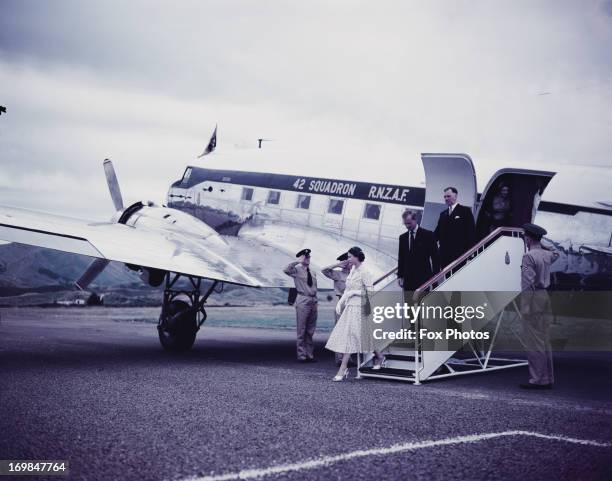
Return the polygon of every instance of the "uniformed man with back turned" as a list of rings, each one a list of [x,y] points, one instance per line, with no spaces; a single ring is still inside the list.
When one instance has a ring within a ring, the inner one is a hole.
[[[315,333],[318,309],[316,273],[310,270],[310,261],[311,249],[303,249],[296,254],[298,260],[289,264],[283,271],[287,275],[293,277],[297,294],[295,302],[297,326],[297,360],[300,362],[315,362],[313,337]]]
[[[525,348],[529,365],[529,382],[519,386],[525,389],[551,389],[554,382],[552,353],[549,334],[549,327],[552,315],[550,300],[547,289],[550,284],[550,265],[559,257],[557,253],[544,248],[541,243],[541,239],[547,232],[541,227],[532,223],[528,223],[523,226],[528,252],[524,254],[521,267],[521,283],[520,306],[522,322],[522,334],[521,339]]]

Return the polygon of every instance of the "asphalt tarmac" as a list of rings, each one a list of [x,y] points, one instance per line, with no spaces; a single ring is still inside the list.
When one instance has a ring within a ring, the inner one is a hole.
[[[47,479],[112,480],[260,479],[317,480],[575,480],[612,480],[612,353],[558,354],[555,359],[557,383],[553,391],[525,392],[516,387],[527,378],[526,368],[469,376],[415,386],[401,382],[350,379],[341,383],[330,382],[336,370],[331,353],[323,349],[327,333],[316,336],[319,363],[299,364],[294,361],[294,332],[280,330],[203,327],[192,351],[182,355],[166,354],[158,344],[155,326],[145,322],[118,322],[112,317],[89,316],[87,309],[4,309],[0,313],[0,459],[64,459],[70,461],[70,476]]]

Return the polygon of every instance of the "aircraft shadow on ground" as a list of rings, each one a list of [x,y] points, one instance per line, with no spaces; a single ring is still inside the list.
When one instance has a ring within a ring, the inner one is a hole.
[[[287,340],[274,340],[264,343],[247,339],[240,342],[199,339],[188,352],[165,352],[153,338],[150,343],[99,344],[89,341],[78,344],[74,341],[35,346],[29,345],[30,349],[10,350],[6,346],[0,350],[0,364],[5,369],[20,370],[44,367],[79,369],[104,368],[123,368],[149,366],[153,368],[173,365],[189,367],[214,367],[219,363],[232,363],[248,365],[276,365],[280,367],[300,367],[295,358],[295,342]],[[316,366],[328,366],[335,369],[332,352],[324,350],[324,342],[316,342],[316,348],[320,362]]]

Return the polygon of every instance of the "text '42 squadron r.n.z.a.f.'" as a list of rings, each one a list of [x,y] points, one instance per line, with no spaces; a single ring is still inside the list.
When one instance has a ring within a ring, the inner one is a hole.
[[[574,220],[579,215],[596,216],[605,236],[612,230],[612,209],[604,204],[575,205],[542,200],[544,190],[554,177],[553,172],[506,168],[495,172],[482,193],[477,192],[475,171],[471,159],[466,154],[422,154],[427,188],[243,170],[245,165],[223,158],[223,168],[187,167],[181,179],[170,185],[167,207],[143,201],[125,207],[111,160],[105,160],[103,165],[115,212],[109,222],[92,222],[7,206],[0,206],[0,239],[89,256],[95,259],[75,285],[84,290],[111,261],[118,261],[139,272],[143,281],[155,287],[165,283],[158,330],[161,344],[168,350],[185,350],[192,346],[197,332],[206,318],[205,301],[222,282],[257,288],[292,286],[281,269],[294,258],[294,253],[306,247],[316,252],[316,260],[324,265],[335,258],[339,252],[359,243],[368,256],[368,266],[375,278],[388,279],[397,265],[398,236],[404,231],[400,216],[406,208],[422,212],[421,225],[431,229],[443,208],[442,190],[451,184],[460,190],[460,203],[472,209],[481,238],[492,232],[490,208],[500,188],[508,185],[513,193],[512,228],[532,221],[537,211]],[[595,238],[587,247],[597,255],[609,259],[606,242]],[[333,287],[322,278],[319,289]],[[206,157],[208,166],[214,164],[214,154]],[[606,260],[597,264],[607,272]],[[225,169],[228,163],[237,170]],[[259,165],[251,160],[248,165]]]

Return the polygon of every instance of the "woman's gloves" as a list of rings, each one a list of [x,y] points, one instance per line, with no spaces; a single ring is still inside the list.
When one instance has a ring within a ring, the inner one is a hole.
[[[335,308],[336,310],[337,315],[339,315],[340,316],[344,308],[345,301],[344,300],[344,296],[342,296],[338,301]]]
[[[361,296],[361,291],[359,290],[352,290],[348,291],[345,291],[341,298],[338,301],[336,307],[336,313],[340,316],[345,307],[347,302],[351,297],[356,296]]]

